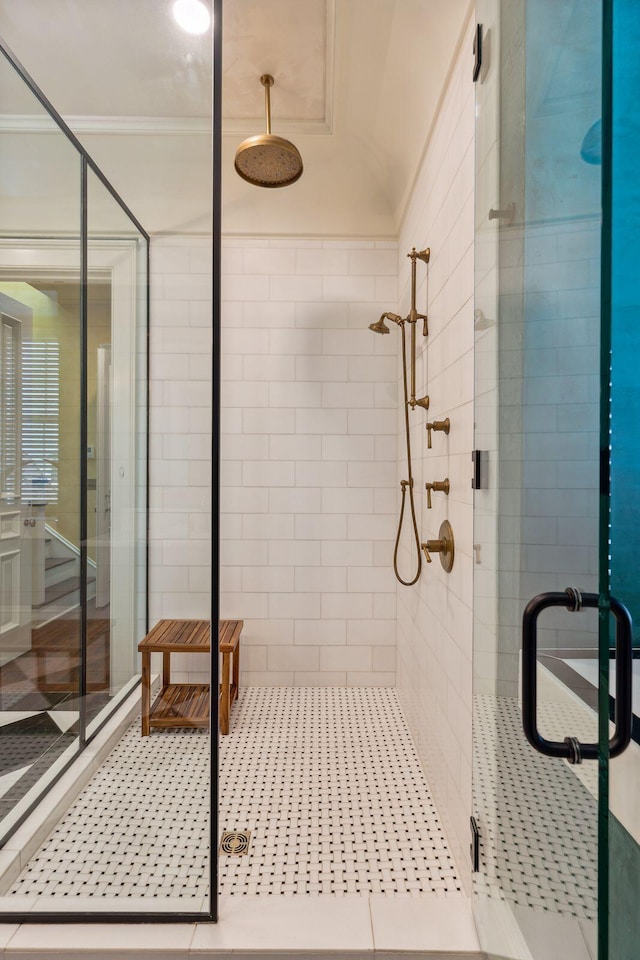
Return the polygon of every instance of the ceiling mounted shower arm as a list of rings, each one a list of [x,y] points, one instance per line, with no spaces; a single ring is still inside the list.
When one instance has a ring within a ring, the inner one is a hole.
[[[271,116],[270,93],[270,89],[274,82],[273,77],[269,74],[265,74],[261,76],[260,81],[265,90],[265,114],[266,134],[271,136]]]

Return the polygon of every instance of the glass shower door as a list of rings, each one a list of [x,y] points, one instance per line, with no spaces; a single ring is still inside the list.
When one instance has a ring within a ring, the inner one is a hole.
[[[610,518],[608,559],[611,592],[627,606],[633,618],[633,694],[632,741],[623,755],[609,763],[609,816],[604,809],[603,827],[608,833],[606,846],[601,843],[601,855],[609,864],[608,936],[610,960],[630,960],[638,955],[640,936],[640,712],[640,582],[638,578],[640,533],[640,385],[638,378],[640,295],[635,247],[640,223],[640,188],[636,171],[640,146],[640,112],[637,102],[640,67],[637,55],[640,33],[637,4],[631,0],[615,0],[606,24],[613,52],[611,71],[611,150],[603,152],[605,183],[611,186],[606,198],[604,225],[611,244],[610,289],[611,366],[610,377]],[[610,686],[611,690],[621,665],[610,661]]]
[[[615,561],[619,551],[637,548],[628,520],[617,520],[619,509],[636,514],[637,452],[633,365],[633,298],[616,312],[622,253],[633,245],[616,242],[616,202],[631,228],[629,190],[615,192],[625,161],[616,154],[616,113],[614,109],[614,204],[609,203],[606,148],[611,142],[608,112],[602,124],[603,101],[608,106],[611,53],[614,65],[614,96],[629,80],[615,83],[616,45],[611,43],[610,12],[631,17],[632,4],[595,0],[484,0],[476,5],[483,32],[482,59],[477,85],[476,188],[476,427],[474,627],[474,903],[482,944],[489,956],[529,960],[632,960],[638,899],[636,774],[628,769],[637,744],[610,762],[607,744],[613,733],[615,674],[613,618],[608,615],[609,591],[631,606],[631,598],[615,571],[623,567],[636,585],[633,560]],[[523,614],[531,599],[542,595],[535,624],[535,648],[522,652]],[[542,755],[525,737],[522,718],[535,721],[541,738],[559,744],[555,757]],[[619,142],[628,146],[635,104],[618,111],[628,120]],[[609,499],[609,389],[612,382],[611,503]],[[628,441],[627,473],[623,482],[621,432]],[[616,360],[629,364],[626,393]],[[617,317],[625,307],[631,328],[624,332]],[[610,372],[609,332],[613,335],[613,368]],[[630,44],[633,30],[618,26]],[[622,415],[633,418],[633,426],[622,426]],[[612,332],[608,308],[613,290]]]

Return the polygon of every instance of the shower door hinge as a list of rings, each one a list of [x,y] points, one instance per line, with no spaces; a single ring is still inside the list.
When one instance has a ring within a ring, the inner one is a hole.
[[[486,467],[487,451],[475,450],[471,453],[473,464],[473,473],[471,483],[472,489],[478,490],[486,488]]]
[[[473,78],[474,83],[478,81],[482,65],[482,51],[483,29],[482,24],[478,23],[476,27],[473,46],[474,61]]]
[[[610,497],[610,468],[611,456],[609,447],[605,447],[600,450],[600,495],[604,497]]]
[[[470,851],[472,868],[472,872],[479,872],[480,866],[480,836],[478,824],[475,817],[471,815],[470,820],[471,833],[472,837],[470,847]]]

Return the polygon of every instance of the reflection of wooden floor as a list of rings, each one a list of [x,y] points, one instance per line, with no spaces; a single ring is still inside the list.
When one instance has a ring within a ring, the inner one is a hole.
[[[45,692],[78,692],[80,684],[80,623],[77,615],[70,618],[60,618],[32,631],[32,654],[36,660],[36,679],[38,690]],[[110,621],[108,617],[108,607],[101,609],[98,617],[94,607],[89,612],[87,623],[87,691],[94,692],[108,689],[110,684]]]
[[[109,606],[95,610],[95,601],[88,604],[88,621],[87,696],[80,699],[80,627],[78,609],[70,610],[64,617],[32,630],[32,647],[0,667],[0,821],[35,786],[43,775],[77,737],[80,712],[84,711],[87,723],[94,719],[109,701],[110,631]]]

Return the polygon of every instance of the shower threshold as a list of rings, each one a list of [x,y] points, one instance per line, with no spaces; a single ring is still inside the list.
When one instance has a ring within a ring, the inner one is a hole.
[[[458,893],[444,901],[430,893],[418,897],[352,896],[336,899],[325,897],[267,898],[221,897],[219,923],[125,924],[0,924],[0,955],[8,958],[28,956],[29,960],[63,956],[72,960],[131,960],[138,955],[156,960],[193,960],[204,957],[228,958],[232,954],[235,960],[255,960],[260,957],[295,958],[306,960],[335,957],[348,960],[482,960],[468,898]]]

